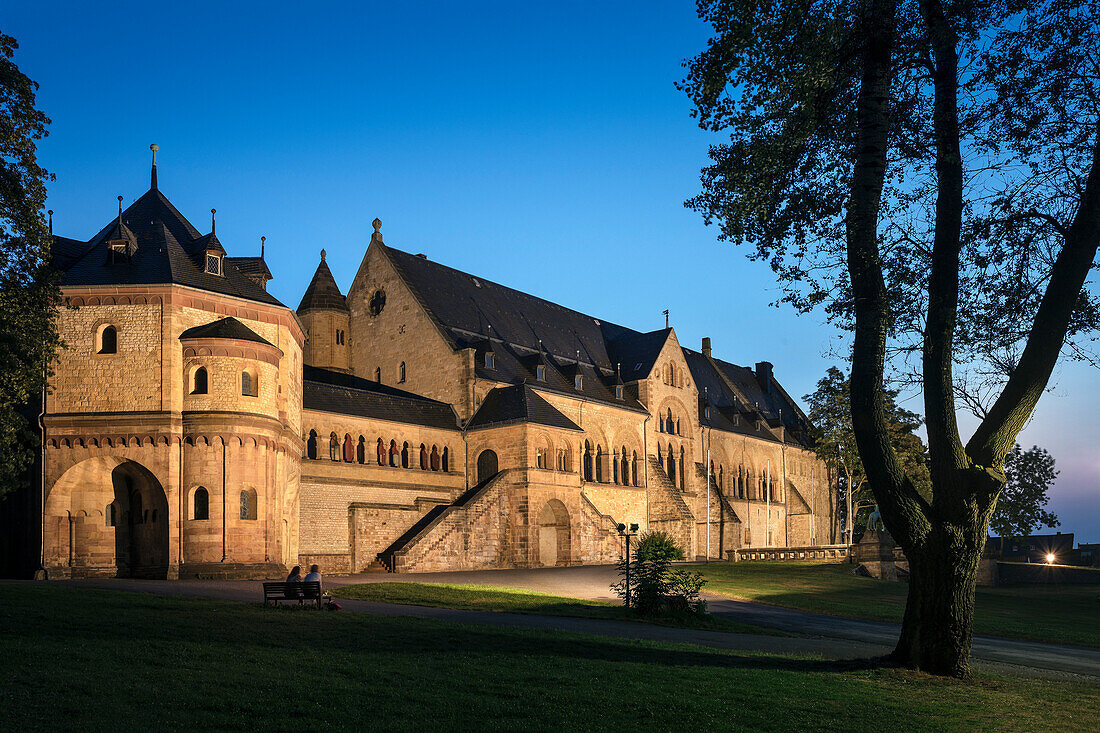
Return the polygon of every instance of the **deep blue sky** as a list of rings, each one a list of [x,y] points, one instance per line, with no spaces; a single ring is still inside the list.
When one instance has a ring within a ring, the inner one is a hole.
[[[718,141],[693,125],[687,99],[674,88],[683,60],[702,48],[708,35],[690,3],[558,2],[548,3],[213,3],[19,3],[6,6],[1,30],[20,40],[19,66],[41,85],[38,102],[54,122],[39,159],[58,178],[49,188],[57,234],[88,239],[113,216],[119,193],[131,202],[148,188],[149,143],[159,143],[159,187],[201,231],[209,231],[209,208],[218,208],[218,236],[232,255],[253,254],[266,234],[272,293],[296,307],[323,247],[341,288],[347,289],[369,240],[372,218],[381,217],[386,243],[642,331],[661,327],[666,307],[682,344],[698,349],[701,336],[712,336],[716,354],[742,365],[768,359],[793,396],[809,393],[844,342],[819,319],[768,306],[778,295],[770,270],[717,239],[681,202],[695,193],[709,143]],[[1100,541],[1097,373],[1067,364],[1020,442],[1048,446],[1062,471],[1051,505],[1080,540]]]

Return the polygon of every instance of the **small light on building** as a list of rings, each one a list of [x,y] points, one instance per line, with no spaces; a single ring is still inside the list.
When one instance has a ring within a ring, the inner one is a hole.
[[[1053,564],[1055,560],[1056,559],[1054,554],[1049,552],[1046,556],[1046,562],[1049,564]]]

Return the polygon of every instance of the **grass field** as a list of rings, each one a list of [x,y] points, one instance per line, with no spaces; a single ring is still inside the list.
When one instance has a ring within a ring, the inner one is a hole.
[[[776,635],[780,632],[709,615],[702,617],[687,614],[652,618],[639,617],[618,603],[596,601],[557,596],[523,589],[489,586],[425,583],[388,582],[347,585],[330,589],[331,594],[340,598],[350,598],[369,601],[459,609],[620,620],[641,621],[667,626],[728,632]]]
[[[829,614],[876,620],[901,622],[908,586],[904,583],[883,582],[853,575],[849,564],[740,562],[690,565],[708,578],[707,591],[732,597]],[[1042,641],[1100,647],[1100,585],[1021,585],[977,589],[975,633]]]
[[[1100,713],[1100,691],[1088,684],[983,676],[967,682],[933,679],[905,671],[864,669],[811,660],[567,634],[299,609],[264,609],[258,605],[26,584],[0,584],[0,697],[7,731],[190,729],[309,730],[511,729],[554,730],[631,728],[659,730],[972,731],[1084,730],[1094,725]]]

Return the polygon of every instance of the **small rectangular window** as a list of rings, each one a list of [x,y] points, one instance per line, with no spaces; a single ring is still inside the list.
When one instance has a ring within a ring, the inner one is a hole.
[[[623,399],[623,385],[615,385],[615,393],[616,399]]]
[[[538,381],[545,381],[545,365],[538,365],[536,368],[536,377]]]
[[[575,375],[575,389],[580,390],[583,388],[583,382],[582,375]]]
[[[491,352],[485,353],[484,362],[485,367],[490,369],[495,368],[495,355]]]
[[[208,273],[217,275],[221,273],[221,265],[220,258],[216,255],[207,255],[206,262],[206,272]]]

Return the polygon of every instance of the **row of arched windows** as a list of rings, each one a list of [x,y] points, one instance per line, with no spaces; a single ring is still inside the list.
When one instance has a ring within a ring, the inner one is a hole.
[[[731,468],[730,482],[730,494],[733,498],[765,501],[780,502],[784,501],[782,490],[777,487],[773,477],[769,479],[766,471],[762,470],[754,477],[752,471],[745,469],[739,465],[735,476]],[[724,494],[726,489],[724,466],[720,465],[716,467],[712,461],[710,468],[712,485]]]
[[[192,369],[189,381],[188,390],[190,395],[205,395],[209,393],[209,374],[206,366],[199,366]],[[255,371],[243,370],[240,377],[241,395],[255,397],[259,396],[259,376]]]
[[[622,446],[617,452],[613,448],[610,452],[598,443],[594,448],[589,441],[585,440],[582,449],[581,471],[584,482],[611,483],[627,486],[639,486],[639,461],[637,451],[633,451],[628,454],[626,447]]]
[[[429,447],[423,442],[417,448],[406,441],[399,445],[395,440],[390,440],[388,444],[379,436],[374,444],[374,461],[367,460],[367,440],[363,435],[359,435],[357,441],[349,434],[345,434],[342,441],[334,430],[328,438],[329,460],[340,462],[364,464],[375,463],[380,466],[398,467],[447,472],[451,470],[451,455],[448,446],[440,447],[434,444]],[[315,430],[311,430],[307,439],[306,454],[307,459],[316,460],[320,457],[320,438]]]
[[[671,408],[670,407],[665,415],[658,414],[659,432],[669,434],[678,435],[682,435],[681,428],[681,423],[679,419],[674,419]]]
[[[685,465],[686,461],[685,448],[681,446],[679,452],[678,457],[671,443],[667,445],[667,450],[662,450],[658,447],[659,456],[661,464],[674,487],[678,486],[682,489],[686,488],[686,472]]]

